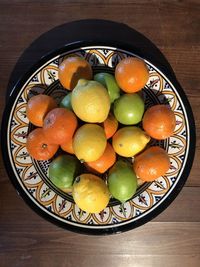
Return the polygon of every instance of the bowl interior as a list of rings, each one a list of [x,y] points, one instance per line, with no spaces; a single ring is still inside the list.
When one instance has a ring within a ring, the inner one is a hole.
[[[142,92],[146,108],[159,103],[169,105],[174,112],[176,117],[176,126],[174,135],[163,141],[151,140],[151,145],[157,144],[165,149],[170,156],[171,166],[165,176],[159,177],[156,181],[149,183],[141,183],[135,195],[123,205],[114,199],[111,199],[107,208],[98,214],[89,214],[79,209],[75,204],[71,195],[63,192],[54,186],[48,178],[48,168],[50,161],[35,161],[29,155],[26,149],[26,137],[33,127],[29,122],[26,116],[26,106],[27,102],[30,97],[39,93],[43,93],[53,96],[58,103],[66,95],[66,91],[60,84],[58,78],[58,66],[62,60],[70,55],[78,55],[86,58],[92,66],[94,73],[105,71],[113,74],[116,64],[123,58],[129,56],[138,56],[133,53],[114,47],[92,46],[94,47],[81,47],[74,49],[66,49],[46,59],[36,68],[31,71],[24,81],[15,88],[16,97],[13,101],[8,118],[7,139],[7,144],[9,163],[16,180],[26,197],[39,209],[53,219],[53,221],[59,222],[66,228],[71,225],[76,228],[88,231],[100,231],[109,232],[117,231],[128,225],[133,229],[144,217],[146,221],[151,218],[153,213],[169,196],[178,184],[188,158],[188,151],[190,143],[189,134],[189,125],[187,113],[179,91],[174,86],[165,75],[150,62],[146,61],[149,69],[150,75],[148,82]]]

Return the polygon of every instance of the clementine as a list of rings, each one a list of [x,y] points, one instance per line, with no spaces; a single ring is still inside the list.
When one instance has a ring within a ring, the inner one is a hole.
[[[62,144],[61,143],[61,148],[62,150],[71,154],[74,154],[73,143],[73,137],[71,137],[71,138]]]
[[[108,139],[114,135],[117,130],[118,126],[118,122],[117,120],[112,113],[109,113],[109,114],[106,120],[101,124],[104,129],[106,136],[107,140]]]
[[[170,162],[169,157],[166,151],[162,148],[158,146],[154,146],[147,149],[143,152],[134,158],[133,168],[136,174],[141,180],[146,181],[152,181],[163,175],[167,172],[170,167]]]
[[[42,128],[37,128],[30,132],[27,138],[26,147],[28,152],[34,159],[39,160],[47,160],[53,157],[54,155],[57,151],[59,147],[59,146],[55,144],[50,144],[52,143],[48,141],[47,142],[46,137]]]
[[[72,138],[73,135],[76,129],[78,124],[77,119],[74,113],[71,111],[65,108],[57,108],[52,110],[45,116],[44,123],[43,127],[45,135],[48,141],[54,144],[61,144],[65,143]]]
[[[77,83],[80,78],[90,80],[92,79],[92,69],[89,63],[83,58],[77,56],[73,56],[65,59],[59,66],[58,73],[58,77],[63,87],[68,90],[73,90]]]
[[[95,161],[84,163],[84,164],[89,171],[93,171],[99,173],[103,173],[105,172],[115,163],[116,159],[116,154],[112,146],[107,142],[107,145],[103,154],[100,158]]]
[[[27,117],[32,124],[39,127],[42,127],[43,125],[44,118],[49,111],[57,107],[57,103],[56,102],[52,97],[47,95],[40,94],[30,98],[27,103],[26,112]]]
[[[125,92],[129,93],[133,93],[139,91],[144,87],[148,80],[149,76],[149,72],[147,67],[144,61],[141,59],[134,57],[129,57],[122,59],[117,65],[115,71],[115,77],[118,84],[121,89]]]
[[[164,105],[157,105],[150,107],[145,113],[142,121],[143,127],[147,134],[156,139],[161,140],[165,139],[171,136],[172,135],[176,125],[176,121],[174,113],[168,106]]]

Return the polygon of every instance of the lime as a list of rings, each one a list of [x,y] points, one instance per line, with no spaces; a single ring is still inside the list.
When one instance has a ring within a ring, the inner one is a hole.
[[[98,74],[94,75],[94,80],[100,83],[106,87],[107,88],[110,99],[110,102],[113,103],[118,97],[119,99],[120,93],[120,89],[116,81],[114,76],[108,73],[96,73]]]
[[[78,175],[80,168],[81,165],[77,158],[73,156],[69,155],[60,155],[51,162],[49,168],[49,178],[53,184],[63,191],[71,191],[74,178]]]
[[[132,168],[131,164],[122,160],[118,160],[110,170],[108,176],[108,187],[110,192],[114,198],[118,200],[122,203],[126,202],[129,199],[135,194],[137,187],[137,178]]]
[[[59,105],[59,106],[63,108],[67,108],[71,110],[72,110],[71,101],[71,92],[67,94],[61,101]]]
[[[114,102],[114,114],[117,120],[121,123],[125,125],[133,125],[139,123],[142,119],[145,107],[143,99],[137,93],[133,93],[131,94],[124,94]]]

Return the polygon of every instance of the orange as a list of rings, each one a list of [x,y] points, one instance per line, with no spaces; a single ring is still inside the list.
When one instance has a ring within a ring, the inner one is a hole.
[[[149,108],[145,113],[143,117],[142,124],[143,122],[143,127],[147,134],[151,136],[153,138],[160,140],[165,139],[171,136],[173,133],[176,125],[176,121],[174,113],[168,106],[164,105],[156,105],[154,106]]]
[[[169,157],[166,151],[162,148],[158,146],[154,146],[147,149],[139,155],[135,157],[133,165],[133,168],[137,176],[144,181],[152,181],[163,175],[167,172],[170,167],[170,162]]]
[[[102,123],[102,128],[103,126],[106,136],[107,140],[108,139],[114,135],[117,130],[118,126],[118,122],[116,118],[115,118],[113,114],[109,113],[109,114],[106,120]]]
[[[71,56],[73,57],[69,57],[62,62],[59,66],[58,73],[58,77],[60,81],[60,82],[65,89],[72,90],[76,85],[79,79],[84,79],[91,80],[92,78],[92,69],[89,63],[83,58],[76,56]]]
[[[89,171],[94,171],[98,173],[103,173],[105,172],[115,163],[116,159],[116,154],[112,146],[107,142],[107,145],[105,150],[103,154],[98,160],[90,162],[84,163],[86,167]]]
[[[61,148],[62,150],[71,154],[74,154],[73,143],[73,137],[71,137],[68,141],[62,144],[61,143]]]
[[[67,142],[67,141],[71,139],[76,129],[78,124],[77,119],[74,113],[71,111],[65,108],[58,108],[51,110],[46,116],[44,120],[44,124],[43,126],[44,132],[48,141],[54,144],[60,144],[60,145]]]
[[[36,126],[41,127],[43,126],[43,122],[44,118],[49,111],[57,107],[57,103],[56,102],[52,97],[47,95],[40,94],[30,98],[27,103],[26,112],[27,117],[32,124]]]
[[[142,89],[148,81],[149,75],[148,69],[144,61],[138,58],[134,57],[129,57],[121,60],[117,65],[115,71],[115,77],[118,84],[121,89],[125,92],[129,93],[133,93],[138,91]]]
[[[36,129],[29,133],[28,137],[27,138],[26,147],[30,156],[37,160],[47,160],[53,157],[54,155],[57,151],[59,147],[58,145],[49,143],[46,139],[46,137],[42,128],[36,128]]]

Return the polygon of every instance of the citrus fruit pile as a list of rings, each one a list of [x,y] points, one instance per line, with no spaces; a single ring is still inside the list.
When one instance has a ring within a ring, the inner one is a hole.
[[[31,97],[28,102],[26,112],[28,119],[36,128],[28,134],[26,146],[29,153],[36,160],[51,160],[48,175],[52,183],[66,193],[70,192],[79,208],[87,212],[94,213],[101,212],[108,204],[111,196],[123,203],[135,195],[138,185],[138,178],[144,182],[152,181],[165,174],[170,166],[169,156],[163,148],[149,145],[150,139],[164,140],[173,134],[176,122],[174,112],[166,105],[155,105],[145,110],[145,105],[140,93],[149,79],[148,69],[144,61],[135,57],[124,58],[116,66],[114,75],[104,72],[94,74],[91,66],[85,59],[77,56],[70,56],[59,65],[58,72],[59,81],[66,91],[66,95],[59,104],[50,96],[41,94]]]

